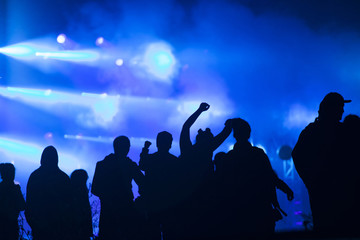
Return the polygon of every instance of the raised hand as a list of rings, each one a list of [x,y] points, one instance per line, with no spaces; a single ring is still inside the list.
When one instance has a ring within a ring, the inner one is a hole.
[[[231,128],[232,126],[232,121],[233,123],[232,119],[227,119],[225,123],[225,127],[227,127]]]
[[[144,148],[148,149],[152,143],[149,141],[145,141],[144,146]]]
[[[200,104],[199,109],[200,110],[203,112],[203,111],[207,111],[210,107],[211,106],[207,103],[204,102]]]

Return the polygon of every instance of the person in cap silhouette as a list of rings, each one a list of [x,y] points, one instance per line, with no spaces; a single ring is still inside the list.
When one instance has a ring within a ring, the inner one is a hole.
[[[344,173],[340,166],[344,164],[344,149],[341,142],[344,135],[343,124],[340,122],[344,112],[344,104],[352,101],[350,100],[344,100],[343,96],[335,92],[329,92],[323,99],[320,104],[317,117],[314,122],[309,124],[301,133],[292,153],[294,164],[296,169],[304,183],[308,191],[314,226],[314,231],[319,234],[328,235],[338,234],[342,235],[348,233],[347,224],[350,219],[345,219],[343,213],[349,210],[343,204],[343,198],[347,198],[343,190],[343,186],[346,182],[342,177]]]

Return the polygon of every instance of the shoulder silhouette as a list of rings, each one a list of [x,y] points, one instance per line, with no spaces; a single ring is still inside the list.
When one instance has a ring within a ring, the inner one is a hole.
[[[183,179],[182,177],[183,195],[185,201],[183,207],[182,216],[187,235],[183,237],[200,238],[198,237],[207,238],[213,237],[214,229],[214,220],[213,207],[215,203],[215,190],[213,189],[214,177],[214,168],[212,160],[214,151],[220,146],[231,133],[231,121],[226,121],[225,126],[221,132],[215,136],[208,127],[204,130],[198,129],[194,145],[190,138],[190,128],[202,113],[210,108],[210,105],[206,103],[201,103],[198,109],[187,119],[183,125],[180,136],[180,160],[182,165]]]
[[[351,215],[353,204],[352,196],[346,189],[352,184],[349,178],[349,173],[343,163],[346,157],[347,147],[344,143],[349,136],[346,136],[346,127],[340,122],[343,116],[345,103],[351,102],[351,100],[345,100],[339,93],[333,92],[329,92],[324,98],[319,105],[318,116],[313,123],[310,123],[301,133],[292,153],[295,166],[299,174],[308,190],[314,225],[314,232],[326,235],[350,235],[354,233],[354,221]]]
[[[223,161],[223,169],[225,178],[227,183],[226,188],[226,192],[230,193],[227,203],[223,208],[224,213],[224,223],[222,231],[225,236],[238,237],[250,236],[265,237],[270,235],[274,232],[275,222],[274,210],[280,208],[276,196],[276,176],[271,166],[269,159],[262,149],[252,146],[249,141],[251,130],[250,125],[244,120],[240,118],[236,118],[232,120],[233,135],[236,140],[233,150],[229,151]]]
[[[86,171],[82,169],[79,169],[72,172],[70,176],[70,181],[71,183],[73,200],[72,205],[73,216],[72,227],[72,233],[73,231],[72,238],[74,240],[89,240],[93,235],[92,221],[92,217],[91,208],[89,200],[89,194],[88,196],[89,191],[87,185],[88,175]]]
[[[176,187],[178,178],[178,174],[177,173],[179,165],[178,158],[168,151],[171,149],[173,138],[169,132],[163,131],[158,133],[156,141],[157,152],[149,154],[149,148],[151,144],[149,141],[145,141],[144,147],[140,155],[139,167],[144,171],[145,171],[144,196],[146,203],[146,208],[148,219],[148,223],[149,228],[148,235],[149,239],[161,239],[161,234],[165,240],[166,239],[173,238],[176,234],[175,228],[174,224],[177,220],[175,212],[175,206],[178,202],[177,197],[178,188]]]
[[[139,185],[139,189],[141,189],[144,180],[144,176],[137,164],[127,157],[130,149],[130,140],[125,136],[119,136],[113,141],[114,152],[105,157],[104,160],[97,162],[92,184],[92,193],[100,198],[101,204],[99,235],[103,240],[111,239],[115,236],[119,236],[119,239],[132,239],[136,238],[136,228],[138,219],[134,204],[134,196],[132,190],[132,179]]]
[[[15,175],[15,168],[13,164],[9,163],[2,163],[0,166],[0,173],[2,181],[0,183],[0,238],[6,240],[17,240],[19,237],[19,230],[18,221],[19,213],[25,209],[25,201],[21,191],[20,186],[14,183]]]
[[[31,227],[35,239],[64,239],[69,238],[72,216],[71,210],[72,198],[72,194],[69,177],[62,171],[58,168],[58,154],[56,149],[52,146],[48,146],[44,150],[41,157],[41,166],[31,174],[27,184],[26,207],[25,214],[27,221]]]

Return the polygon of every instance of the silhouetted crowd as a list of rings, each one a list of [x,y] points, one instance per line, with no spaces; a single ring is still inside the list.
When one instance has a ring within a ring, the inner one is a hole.
[[[215,239],[268,238],[273,236],[276,222],[286,216],[277,199],[276,188],[286,194],[289,201],[294,200],[294,194],[287,184],[279,178],[272,168],[268,157],[262,149],[252,146],[249,141],[251,130],[249,123],[240,118],[229,119],[225,122],[223,130],[215,136],[209,128],[198,130],[195,143],[191,142],[190,133],[191,127],[202,113],[211,107],[206,103],[201,103],[199,107],[184,123],[180,135],[180,157],[170,154],[173,138],[169,132],[164,131],[159,133],[156,140],[157,152],[149,154],[150,141],[145,141],[138,164],[129,158],[130,140],[125,136],[118,136],[113,143],[114,153],[109,154],[101,161],[97,162],[90,192],[100,199],[101,207],[99,229],[99,240],[180,239]],[[358,116],[348,115],[342,123],[344,103],[350,102],[337,93],[328,93],[319,106],[319,116],[303,130],[292,154],[296,169],[308,189],[314,224],[314,233],[320,235],[359,236],[357,229],[360,223],[359,191],[360,177],[358,171],[360,164],[358,151],[360,135],[360,120]],[[27,183],[26,204],[19,186],[14,183],[15,167],[10,163],[0,164],[0,172],[2,180],[0,184],[0,239],[19,239],[18,215],[25,209],[25,217],[31,228],[33,240],[88,240],[93,237],[92,216],[87,185],[88,173],[84,170],[76,170],[69,176],[58,168],[58,151],[52,146],[47,146],[41,156],[40,167],[31,174]],[[213,156],[214,152],[232,132],[236,142],[233,149],[226,153],[220,152]],[[132,190],[133,179],[139,187],[140,196],[135,199]]]

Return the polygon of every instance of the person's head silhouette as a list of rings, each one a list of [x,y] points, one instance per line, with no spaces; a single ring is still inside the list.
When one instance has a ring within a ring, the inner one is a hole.
[[[349,132],[357,138],[355,139],[359,139],[360,135],[360,117],[356,115],[352,114],[350,114],[346,116],[343,122],[345,127]]]
[[[342,118],[344,111],[344,103],[348,103],[352,101],[350,100],[344,100],[343,96],[338,93],[334,92],[329,92],[324,98],[321,102],[319,107],[318,114],[318,118],[320,121],[335,122],[339,122]]]
[[[114,151],[115,155],[116,155],[120,158],[125,158],[129,152],[130,148],[130,141],[128,137],[124,136],[120,136],[116,138],[115,139],[113,143]]]
[[[207,129],[204,131],[201,129],[198,130],[198,133],[196,137],[196,144],[202,146],[210,146],[211,142],[214,138],[214,136],[209,128],[205,128]]]
[[[214,159],[214,163],[216,168],[216,171],[222,171],[223,169],[224,162],[226,158],[226,153],[224,152],[219,152],[215,155]]]
[[[156,141],[156,146],[157,144],[158,151],[163,152],[168,152],[170,149],[172,145],[173,138],[171,134],[170,133],[166,131],[161,131],[163,132],[158,133]]]
[[[88,179],[88,175],[86,171],[82,169],[78,169],[74,171],[73,171],[70,176],[71,183],[75,186],[80,186],[78,187],[85,186]]]
[[[58,166],[58,154],[56,148],[52,146],[47,146],[43,151],[41,158],[41,163],[40,161],[41,166],[42,166],[46,168],[57,168]]]
[[[247,121],[244,120],[240,118],[235,118],[232,120],[233,134],[233,135],[237,142],[241,142],[248,141],[249,137],[250,139],[251,130],[250,126]]]
[[[1,177],[4,182],[13,182],[15,178],[15,168],[13,164],[9,163],[4,163],[0,164],[0,173]]]

